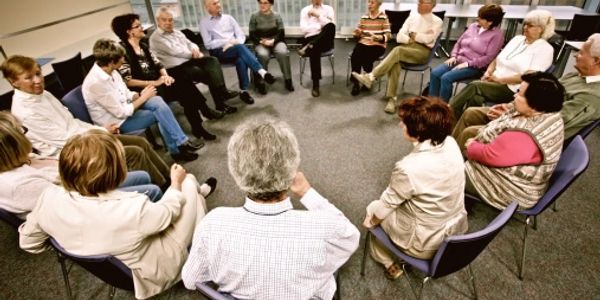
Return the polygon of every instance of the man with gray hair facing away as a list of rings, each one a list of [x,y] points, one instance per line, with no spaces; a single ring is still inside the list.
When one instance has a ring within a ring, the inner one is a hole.
[[[237,128],[231,138],[228,147],[228,162],[230,172],[238,186],[247,194],[243,207],[219,207],[212,210],[196,227],[189,257],[182,270],[182,279],[187,289],[195,289],[195,283],[212,281],[219,286],[219,291],[241,299],[332,299],[336,289],[333,273],[347,261],[358,246],[360,235],[358,230],[338,209],[311,187],[302,172],[298,171],[300,153],[297,139],[289,126],[281,121],[263,118],[244,123]],[[288,192],[299,197],[306,210],[294,210]]]

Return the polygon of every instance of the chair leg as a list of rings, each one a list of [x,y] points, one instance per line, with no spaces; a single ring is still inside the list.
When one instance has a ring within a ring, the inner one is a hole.
[[[524,228],[523,242],[522,251],[521,261],[519,273],[518,279],[523,280],[524,268],[525,264],[525,260],[527,241],[527,236],[528,228],[530,221],[530,217],[527,217],[525,221]]]
[[[365,266],[368,248],[369,242],[370,244],[370,239],[371,235],[370,231],[367,231],[366,235],[364,248],[362,261],[360,274],[362,275],[360,276],[364,276],[365,272]]]
[[[335,83],[335,74],[334,59],[335,59],[333,55],[332,54],[329,58],[330,64],[331,64],[332,72],[332,85],[336,84]]]
[[[299,59],[300,71],[300,85],[303,86],[303,77],[305,66],[306,61],[305,60],[301,55]]]
[[[403,91],[404,87],[406,79],[407,73],[409,71],[404,70],[404,76],[402,85],[402,89]]]
[[[109,286],[109,298],[110,300],[114,299],[115,294],[116,292],[116,288],[114,286],[110,285]]]
[[[57,252],[57,258],[60,264],[66,289],[67,291],[68,299],[72,300],[75,298],[73,298],[71,289],[68,277],[68,273],[67,269],[65,265],[65,258],[61,254]]]
[[[417,294],[417,292],[415,288],[412,283],[412,281],[408,273],[406,268],[406,264],[402,264],[402,268],[404,273],[404,276],[408,282],[408,283],[415,298],[416,299],[420,299],[420,297],[421,297],[424,284],[428,279],[428,277],[426,277],[421,285],[421,290],[419,294]]]
[[[471,267],[471,264],[468,265],[468,270],[470,278],[470,280],[472,284],[474,297],[476,299],[478,299],[478,297],[475,283],[474,274]]]
[[[350,56],[348,56],[347,63],[347,67],[346,82],[346,86],[349,86],[350,82],[351,72],[351,60]]]
[[[555,212],[559,211],[557,209],[557,201],[555,200],[553,204],[553,207],[552,208],[554,212]]]
[[[424,72],[426,71],[423,71],[422,70],[421,75],[420,87],[417,93],[417,95],[421,95],[422,90],[423,92],[423,88]]]

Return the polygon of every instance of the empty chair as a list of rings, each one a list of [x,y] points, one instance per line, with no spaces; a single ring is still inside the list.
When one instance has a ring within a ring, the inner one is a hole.
[[[83,256],[73,254],[66,251],[57,241],[50,237],[49,242],[56,251],[57,257],[60,264],[67,293],[69,299],[73,299],[72,293],[68,276],[70,269],[65,265],[65,260],[68,259],[79,265],[106,283],[110,285],[110,291],[109,296],[111,300],[116,292],[116,288],[118,288],[130,291],[134,291],[134,284],[131,270],[119,260],[111,255],[105,255]]]
[[[334,47],[329,50],[321,53],[321,58],[327,58],[329,61],[331,66],[332,72],[332,84],[336,83],[335,82],[335,75],[334,56]],[[302,81],[306,66],[306,62],[309,58],[306,56],[300,56],[299,58],[300,70],[300,85],[302,85]]]
[[[446,11],[439,11],[435,12],[431,12],[438,17],[443,21],[445,16]],[[440,44],[439,49],[441,49],[444,54],[446,57],[450,57],[449,53],[447,51],[444,46]],[[436,57],[440,57],[439,56],[434,50]],[[440,36],[444,34],[442,33],[444,32],[440,33]],[[446,41],[446,46],[448,42],[449,41]]]
[[[418,92],[419,95],[423,89],[423,83],[424,75],[425,71],[432,69],[430,65],[436,51],[440,47],[441,33],[436,40],[434,47],[431,49],[427,63],[423,64],[417,64],[401,63],[402,70],[405,70],[402,86],[403,89],[404,87],[408,71],[421,72],[421,77],[420,86]]]
[[[395,42],[395,37],[398,32],[410,14],[410,10],[397,11],[391,10],[385,10],[385,12],[387,16],[391,26],[390,27],[393,38],[389,40]]]
[[[371,234],[392,253],[397,257],[405,261],[402,266],[404,270],[405,276],[416,298],[422,297],[422,290],[425,284],[430,278],[434,279],[451,274],[467,266],[469,267],[469,272],[475,298],[477,298],[477,293],[470,264],[487,246],[508,222],[517,208],[518,202],[514,201],[488,225],[483,229],[475,232],[462,235],[447,237],[441,245],[432,259],[428,260],[415,258],[406,254],[399,249],[395,245],[380,226],[374,228],[367,232],[365,247],[361,268],[361,275],[364,276],[364,271],[367,251]],[[405,267],[408,264],[424,273],[425,277],[422,283],[421,290],[418,295],[412,284]]]
[[[23,220],[19,219],[16,215],[8,211],[1,208],[0,209],[0,219],[15,229],[16,229],[25,221]]]
[[[564,39],[560,48],[559,53],[555,55],[555,59],[559,59],[562,53],[565,46],[565,41],[586,41],[591,34],[600,32],[600,15],[589,15],[575,14],[572,21],[571,21],[569,29],[564,31],[556,30],[556,33],[562,36]]]
[[[67,92],[82,84],[85,76],[85,71],[83,65],[82,57],[80,51],[76,55],[71,58],[61,62],[53,63],[51,65],[54,71],[54,73],[64,92]]]

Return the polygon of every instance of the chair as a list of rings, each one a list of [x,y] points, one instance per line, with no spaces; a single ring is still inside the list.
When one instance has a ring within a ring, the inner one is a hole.
[[[585,139],[596,127],[600,126],[600,119],[596,119],[596,120],[587,126],[581,129],[578,133],[578,135],[582,137],[582,139]]]
[[[65,261],[68,259],[79,265],[106,283],[110,285],[109,298],[113,298],[117,288],[130,291],[134,291],[134,284],[131,270],[121,261],[111,255],[104,255],[82,256],[70,253],[66,250],[53,238],[49,236],[49,241],[51,245],[55,250],[60,264],[69,300],[73,298],[68,276],[70,269],[66,267]]]
[[[600,15],[589,15],[575,14],[571,22],[569,30],[561,31],[556,29],[556,33],[562,35],[565,41],[586,41],[591,34],[600,32]],[[558,54],[557,57],[560,57],[565,46],[565,43],[563,42]]]
[[[346,82],[346,86],[349,86],[350,84],[351,70],[351,58],[352,52],[351,50],[348,54],[347,61],[347,67]],[[385,53],[376,59],[374,63],[379,63],[385,57]],[[381,79],[379,78],[375,79],[379,81],[378,87],[378,91],[382,90],[381,89]]]
[[[15,229],[19,229],[18,228],[24,221],[17,217],[15,214],[1,208],[0,209],[0,219]]]
[[[439,11],[435,12],[431,12],[438,17],[443,21],[444,20],[446,11]],[[441,49],[444,54],[446,57],[450,57],[449,53],[447,51],[444,46],[440,44],[439,49]],[[436,57],[440,57],[439,56],[436,51],[435,53]],[[448,45],[448,41],[445,41],[446,45]],[[441,31],[440,36],[444,34]]]
[[[199,292],[210,300],[230,300],[237,299],[228,294],[219,292],[210,285],[212,283],[208,282],[197,282],[196,284],[196,288]]]
[[[423,89],[424,72],[431,69],[430,64],[433,58],[436,51],[440,46],[441,34],[437,37],[434,46],[431,50],[426,64],[415,64],[401,63],[402,70],[405,70],[404,77],[402,85],[402,88],[404,88],[407,72],[410,71],[421,72],[421,79],[419,91],[419,95]]]
[[[331,65],[332,71],[332,84],[335,84],[335,76],[334,55],[334,47],[329,50],[321,53],[321,58],[326,57],[329,61]],[[300,85],[302,85],[304,72],[305,72],[306,62],[308,60],[308,56],[300,56],[299,58],[300,70]]]
[[[477,299],[477,292],[472,271],[470,265],[487,246],[508,222],[517,208],[518,202],[514,201],[490,223],[483,229],[478,231],[462,235],[447,237],[442,243],[433,258],[428,260],[415,258],[406,254],[396,247],[389,237],[380,226],[370,229],[367,233],[361,268],[361,275],[364,276],[365,262],[370,241],[370,235],[372,235],[397,257],[407,262],[402,265],[407,280],[416,299],[421,298],[424,286],[427,281],[448,275],[458,271],[467,266],[470,274],[470,280],[473,286],[473,291]],[[424,273],[426,277],[423,280],[419,294],[417,295],[406,270],[405,264],[408,264]]]
[[[398,11],[392,10],[385,10],[385,14],[386,14],[390,23],[390,28],[393,38],[390,39],[390,41],[395,41],[395,37],[400,29],[403,25],[406,20],[409,16],[411,11],[409,10]]]
[[[75,88],[67,93],[61,100],[61,101],[68,109],[74,117],[78,119],[87,123],[94,124],[89,113],[82,93],[82,89],[81,84]],[[160,149],[161,147],[155,142],[155,137],[150,128],[133,131],[126,134],[135,135],[140,135],[145,134],[147,139],[152,145],[154,149]]]
[[[589,152],[581,136],[576,136],[564,150],[554,171],[549,181],[549,185],[546,192],[534,206],[528,209],[517,211],[517,214],[525,216],[523,241],[520,268],[518,277],[521,281],[523,278],[526,250],[526,242],[529,224],[533,222],[532,227],[537,230],[537,216],[553,204],[560,196],[583,172],[587,167],[589,163]],[[468,195],[466,196],[472,199],[476,199],[474,196]]]
[[[83,83],[85,75],[82,58],[80,51],[76,55],[71,58],[61,62],[51,64],[54,71],[54,73],[64,92],[67,92],[72,90]]]

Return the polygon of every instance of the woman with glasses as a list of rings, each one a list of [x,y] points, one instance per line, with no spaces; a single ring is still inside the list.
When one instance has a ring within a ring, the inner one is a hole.
[[[294,91],[291,75],[289,52],[288,48],[284,40],[285,36],[284,24],[280,15],[272,10],[274,0],[256,0],[259,4],[259,11],[253,14],[250,19],[249,28],[249,40],[254,44],[258,59],[262,66],[267,70],[271,54],[274,53],[282,72],[285,82],[285,88],[289,91]],[[259,92],[266,95],[266,88],[262,78],[255,76],[258,81]]]
[[[362,16],[357,27],[353,32],[354,37],[359,39],[351,55],[351,64],[352,72],[361,73],[361,69],[368,73],[372,71],[374,62],[380,58],[384,53],[386,48],[387,42],[391,36],[390,23],[385,13],[378,10],[384,0],[367,0],[367,6],[368,12]],[[360,83],[353,77],[350,78],[353,83],[351,93],[354,97],[360,93]]]
[[[439,97],[448,102],[451,96],[454,82],[473,77],[480,78],[484,70],[497,55],[503,45],[504,40],[504,36],[500,26],[504,13],[499,5],[493,4],[489,4],[481,7],[478,12],[477,22],[470,25],[460,37],[454,46],[450,58],[443,63],[431,70],[430,78],[429,95]]]
[[[545,10],[535,10],[528,13],[524,19],[523,34],[514,37],[490,64],[479,81],[475,81],[469,84],[448,102],[455,112],[455,120],[459,120],[464,110],[471,106],[482,106],[485,102],[506,103],[511,101],[521,82],[521,76],[527,72],[538,71],[545,71],[552,65],[554,48],[546,40],[554,35],[555,21],[551,13]]]

